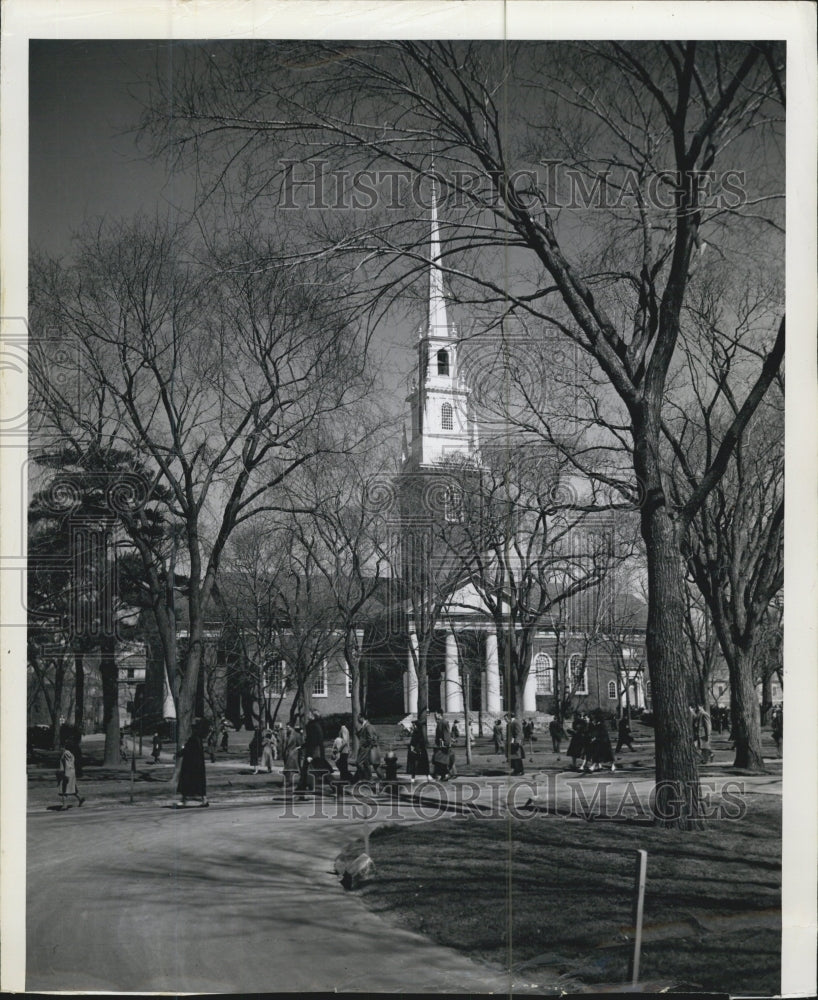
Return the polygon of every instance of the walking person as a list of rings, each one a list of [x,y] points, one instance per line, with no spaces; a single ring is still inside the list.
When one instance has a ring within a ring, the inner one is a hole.
[[[206,736],[206,724],[201,720],[196,720],[193,725],[191,734],[184,746],[182,752],[182,760],[177,790],[181,798],[180,806],[186,806],[188,798],[196,798],[201,800],[201,806],[205,807],[209,805],[206,792],[206,780],[203,736]]]
[[[699,705],[697,711],[698,717],[699,739],[699,746],[703,763],[710,763],[714,757],[710,743],[712,726],[710,716],[704,705]]]
[[[376,730],[363,714],[359,714],[358,719],[359,727],[357,732],[359,743],[359,747],[356,762],[356,780],[371,780],[373,773],[380,767],[381,759],[378,735]]]
[[[460,735],[459,730],[459,726],[457,720],[455,720],[452,725],[451,730],[451,741],[452,745],[456,745]]]
[[[773,710],[771,721],[771,735],[776,747],[779,758],[782,756],[783,740],[783,711],[780,706],[776,706]]]
[[[250,764],[253,769],[253,773],[257,775],[259,767],[259,759],[261,754],[262,744],[262,733],[260,728],[254,730],[253,736],[249,745]]]
[[[300,754],[302,742],[301,735],[292,722],[288,722],[285,729],[282,748],[284,783],[285,790],[291,790],[295,783],[295,777],[300,771]]]
[[[160,734],[157,730],[154,734],[152,741],[152,749],[151,753],[154,764],[158,764],[159,763],[162,747],[162,743]]]
[[[627,715],[623,714],[618,723],[618,740],[615,751],[616,755],[621,752],[623,745],[627,745],[630,751],[634,752],[632,730],[631,732],[630,722]]]
[[[305,790],[310,784],[308,776],[309,766],[314,759],[324,760],[325,756],[323,727],[320,718],[320,714],[317,710],[311,709],[308,714],[308,719],[306,725],[304,741],[304,751],[302,757],[302,766],[300,787]]]
[[[499,718],[495,720],[492,733],[494,744],[495,753],[501,754],[503,749],[503,732],[501,720]]]
[[[563,728],[559,719],[555,716],[549,723],[549,732],[552,742],[552,747],[553,751],[559,754],[561,750],[561,741],[563,733]]]
[[[574,770],[582,770],[586,762],[586,748],[587,722],[582,715],[575,715],[573,721],[567,753],[572,760],[572,766]]]
[[[261,745],[262,749],[261,766],[266,769],[271,774],[274,760],[274,738],[271,729],[266,729],[262,736]]]
[[[74,754],[66,742],[63,747],[57,772],[58,792],[61,802],[60,809],[65,810],[69,808],[66,804],[67,796],[74,796],[77,800],[78,806],[82,806],[85,800],[78,792],[76,773],[76,763]]]
[[[347,782],[351,781],[352,776],[349,771],[349,763],[350,747],[348,730],[346,726],[341,725],[338,735],[333,743],[332,754],[332,760],[337,762],[341,780]]]
[[[700,735],[700,723],[699,714],[696,706],[691,704],[689,707],[691,731],[693,743],[696,750],[701,750]]]
[[[510,746],[513,741],[522,742],[522,725],[513,712],[507,716],[506,737],[506,745],[510,750]]]
[[[420,725],[418,720],[413,720],[411,728],[407,758],[407,769],[412,780],[419,774],[429,778],[429,761],[426,734]]]
[[[451,735],[451,728],[442,713],[436,713],[435,748],[433,754],[434,776],[444,781],[456,775],[456,770]]]
[[[612,772],[616,770],[613,753],[611,747],[607,724],[602,712],[597,709],[588,728],[590,748],[589,756],[591,763],[590,769],[586,762],[586,770],[596,771],[602,769],[603,764],[609,764]]]
[[[221,741],[221,751],[228,752],[229,736],[228,730],[225,725],[222,730]]]

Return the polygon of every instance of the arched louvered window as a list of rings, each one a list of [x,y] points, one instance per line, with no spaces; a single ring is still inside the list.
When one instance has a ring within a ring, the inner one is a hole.
[[[580,654],[572,654],[569,658],[568,665],[572,694],[577,695],[588,695],[586,666]]]
[[[441,409],[441,425],[444,430],[453,430],[453,411],[452,406],[448,403],[443,403]]]

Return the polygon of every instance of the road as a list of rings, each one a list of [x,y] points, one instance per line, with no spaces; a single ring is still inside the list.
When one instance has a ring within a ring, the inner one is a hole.
[[[157,804],[125,808],[74,808],[66,812],[30,812],[28,817],[27,990],[222,992],[320,991],[449,992],[509,992],[508,975],[394,925],[341,888],[331,865],[339,850],[362,831],[361,821],[306,817],[311,805],[297,806],[298,818],[286,818],[270,802],[237,802],[175,810]]]

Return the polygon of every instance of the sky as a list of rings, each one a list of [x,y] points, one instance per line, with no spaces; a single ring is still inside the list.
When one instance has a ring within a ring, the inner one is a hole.
[[[61,255],[70,251],[72,233],[85,223],[105,214],[128,216],[156,205],[180,203],[185,184],[179,176],[168,178],[163,163],[150,163],[137,149],[134,135],[129,133],[140,119],[139,82],[152,67],[156,42],[32,41],[30,52],[30,116],[29,237],[31,246]]]
[[[102,218],[127,219],[140,212],[163,215],[190,205],[193,192],[192,176],[160,160],[149,160],[135,133],[148,83],[162,62],[172,55],[173,45],[159,41],[94,41],[34,40],[29,43],[29,249],[70,259],[74,233]],[[425,317],[420,302],[416,319],[391,318],[378,332],[374,344],[384,374],[390,411],[399,419],[409,415],[404,400],[415,359],[416,329]],[[395,450],[399,452],[400,440],[396,437]]]

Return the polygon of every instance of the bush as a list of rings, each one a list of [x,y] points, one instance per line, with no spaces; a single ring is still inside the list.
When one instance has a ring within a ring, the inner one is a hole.
[[[27,727],[27,748],[29,751],[33,749],[46,750],[52,749],[52,730],[50,726],[41,724]]]
[[[320,716],[325,739],[334,739],[337,735],[341,725],[346,725],[351,737],[353,730],[353,722],[351,713],[333,713]]]

